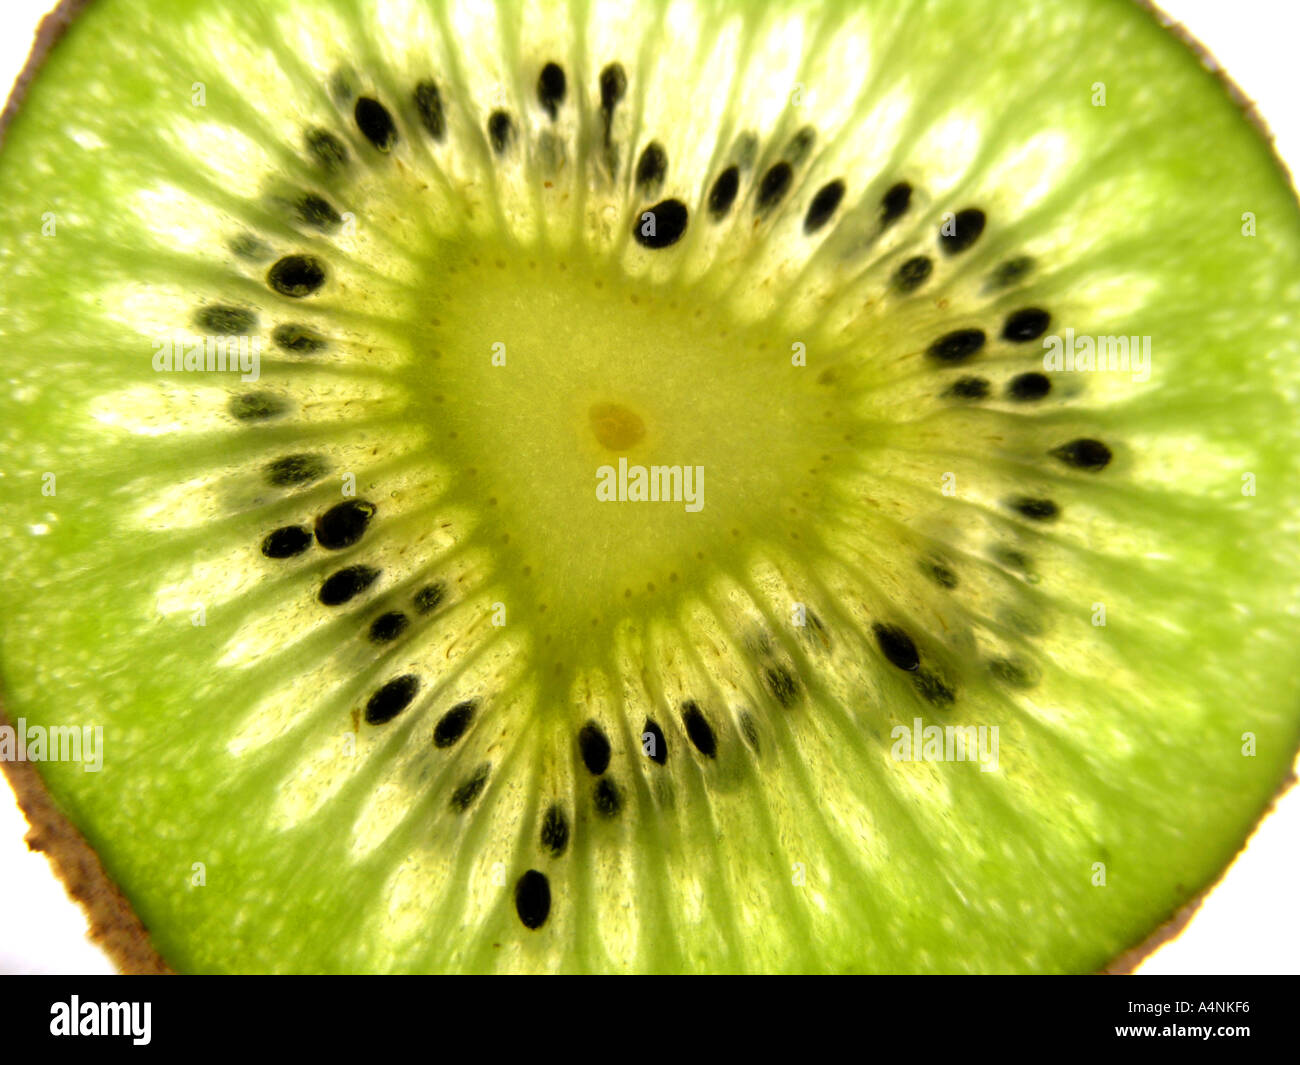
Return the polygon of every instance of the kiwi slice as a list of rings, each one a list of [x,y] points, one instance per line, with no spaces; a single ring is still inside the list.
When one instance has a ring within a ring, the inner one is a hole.
[[[102,763],[32,759],[19,787],[44,830],[66,816],[172,968],[188,971],[1084,971],[1133,947],[1217,877],[1286,778],[1299,740],[1296,505],[1300,212],[1266,139],[1218,75],[1147,10],[1125,0],[802,3],[366,0],[94,0],[50,52],[7,131],[0,168],[0,299],[5,309],[0,667],[9,726],[102,730]]]

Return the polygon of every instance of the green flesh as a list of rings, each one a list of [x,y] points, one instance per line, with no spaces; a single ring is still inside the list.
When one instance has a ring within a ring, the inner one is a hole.
[[[96,1],[53,53],[8,134],[0,164],[0,303],[7,385],[0,397],[0,679],[10,720],[104,728],[103,771],[50,761],[38,768],[177,969],[193,971],[550,970],[1076,971],[1093,969],[1141,939],[1223,869],[1289,770],[1300,727],[1295,681],[1300,218],[1284,174],[1218,82],[1146,13],[1122,0],[935,0],[929,3],[436,3],[432,0]],[[1042,368],[1043,345],[1002,340],[1003,320],[1024,307],[1049,311],[1052,333],[1151,337],[1152,375],[1057,372],[1039,401],[1008,398],[1011,379]],[[156,340],[202,333],[195,316],[212,305],[254,312],[262,375],[154,372]],[[597,468],[627,462],[704,467],[704,504],[598,501]],[[355,546],[268,559],[262,540],[345,501],[349,475],[375,514]],[[998,728],[999,764],[897,760],[892,729],[915,722]],[[642,210],[673,197],[691,212],[680,242],[650,250],[633,237]],[[817,134],[778,205],[756,211],[756,189],[805,126]],[[293,253],[324,263],[326,282],[305,299],[274,292],[267,271]],[[709,217],[708,193],[750,132],[756,146],[725,219]],[[389,107],[398,140],[376,151],[353,119],[356,92]],[[944,212],[985,211],[984,234],[957,255],[939,250]],[[552,903],[539,928],[524,927],[515,888],[529,869],[546,876]],[[386,724],[363,719],[381,685],[411,674],[419,692]],[[326,577],[362,564],[380,576],[342,606],[317,601]],[[940,335],[975,327],[985,348],[956,368],[925,354]],[[438,82],[447,128],[439,141],[421,124],[411,93],[428,78]],[[902,628],[920,651],[916,673],[890,664],[874,625]],[[1091,472],[1050,454],[1078,438],[1105,441],[1112,460]],[[612,749],[602,784],[584,763],[579,731],[594,721]],[[305,147],[313,128],[340,138],[350,162],[331,175]],[[599,74],[615,61],[628,79],[605,140]],[[305,324],[329,340],[316,354],[281,351],[272,330]],[[806,234],[808,204],[835,178],[847,191],[827,224]],[[553,60],[568,80],[554,120],[538,100],[538,73]],[[319,479],[274,486],[268,464],[313,455]],[[637,188],[636,163],[653,140],[668,158],[661,187]],[[435,745],[435,725],[465,699],[477,710],[457,742]],[[934,271],[913,294],[890,287],[900,263],[924,254]],[[308,191],[342,216],[322,232],[292,208]],[[904,180],[914,189],[906,212],[882,228],[881,196]],[[263,394],[281,398],[279,416],[240,421],[232,406]],[[516,136],[498,157],[486,130],[496,107],[512,115]],[[540,839],[553,803],[570,830],[558,857]],[[1017,497],[1054,502],[1056,520],[1035,520],[1006,505]],[[399,611],[408,624],[391,642],[367,637],[374,620]],[[1009,286],[991,282],[999,265],[1026,255],[1034,266]],[[648,717],[667,740],[662,765],[641,749]],[[989,382],[984,399],[944,395],[972,375]],[[437,583],[442,601],[422,614],[415,597]]]

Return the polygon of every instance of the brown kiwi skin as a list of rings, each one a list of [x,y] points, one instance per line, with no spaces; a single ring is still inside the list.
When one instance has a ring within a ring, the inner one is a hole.
[[[57,7],[43,18],[38,26],[32,49],[24,66],[14,84],[0,117],[0,148],[2,148],[7,130],[26,95],[27,89],[50,53],[75,19],[92,0],[61,0]]]
[[[0,765],[30,826],[24,840],[30,850],[43,852],[71,898],[80,903],[89,925],[89,938],[105,952],[121,973],[132,975],[159,975],[173,972],[152,944],[146,927],[105,869],[97,854],[59,807],[32,763],[4,761]],[[0,149],[31,83],[57,43],[91,0],[64,0],[39,23],[31,51],[0,114]],[[0,726],[14,727],[5,709],[0,691]]]
[[[121,973],[132,975],[159,975],[173,972],[150,942],[148,930],[104,868],[96,852],[58,807],[32,763],[1,761],[0,765],[30,826],[24,840],[30,850],[43,852],[71,898],[80,904],[89,922],[89,938],[103,950]],[[9,716],[0,708],[0,726],[13,726]]]
[[[0,765],[30,826],[24,840],[31,850],[44,852],[69,895],[80,904],[89,922],[89,936],[125,975],[154,975],[174,973],[151,943],[148,930],[103,866],[96,852],[60,809],[33,764],[3,761]],[[0,147],[35,75],[76,18],[94,0],[63,0],[39,23],[32,50],[0,114]],[[1269,146],[1272,155],[1295,195],[1295,185],[1289,168],[1277,152],[1275,139],[1251,99],[1233,82],[1207,48],[1182,25],[1168,16],[1151,0],[1131,0],[1184,44],[1216,79]],[[1214,879],[1143,940],[1116,956],[1100,972],[1104,975],[1128,975],[1156,949],[1179,936],[1209,893],[1221,882],[1254,832]],[[1297,781],[1291,772],[1256,822],[1256,828]],[[14,727],[5,710],[0,690],[0,726]]]
[[[1196,894],[1144,939],[1115,957],[1100,971],[1100,975],[1132,975],[1135,969],[1158,948],[1178,937],[1210,893],[1219,885],[1258,831],[1259,827],[1296,783],[1297,777],[1293,770],[1284,780],[1270,802],[1260,814],[1250,834],[1219,873]]]

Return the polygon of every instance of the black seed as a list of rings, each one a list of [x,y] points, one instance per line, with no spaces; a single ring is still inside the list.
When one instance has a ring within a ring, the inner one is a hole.
[[[317,480],[324,475],[327,469],[326,463],[320,457],[309,454],[297,454],[283,457],[268,464],[265,468],[265,476],[268,483],[274,486],[281,487],[307,484]]]
[[[303,195],[296,203],[297,216],[304,224],[323,231],[331,230],[342,224],[342,218],[329,202],[317,195],[309,193]]]
[[[569,835],[569,828],[566,816],[560,806],[552,804],[547,810],[543,818],[540,835],[541,846],[555,857],[562,856],[567,846]]]
[[[556,119],[559,108],[565,99],[567,84],[565,73],[559,65],[550,61],[541,70],[537,85],[537,94],[539,102],[552,120]]]
[[[905,260],[897,269],[893,277],[893,284],[898,291],[906,293],[914,291],[922,285],[931,275],[933,268],[932,261],[926,256],[917,256]]]
[[[309,327],[300,324],[288,323],[276,327],[272,334],[273,342],[284,351],[299,355],[310,355],[324,349],[328,343],[324,337]]]
[[[415,595],[414,602],[416,611],[421,615],[431,613],[442,601],[445,594],[445,589],[443,584],[439,582],[424,587]]]
[[[823,186],[816,194],[810,204],[804,220],[805,234],[812,234],[826,224],[839,206],[845,193],[845,183],[838,179]]]
[[[1051,391],[1051,382],[1045,374],[1034,372],[1018,375],[1009,382],[1007,389],[1007,394],[1010,399],[1020,402],[1027,402],[1041,399]]]
[[[878,646],[889,662],[901,670],[913,672],[918,669],[920,660],[918,651],[914,643],[904,630],[897,626],[874,623],[873,630]]]
[[[325,283],[326,275],[323,264],[315,257],[304,255],[289,255],[278,260],[270,269],[267,276],[268,283],[277,293],[294,298],[302,298],[314,293]]]
[[[1060,514],[1059,506],[1050,500],[1030,497],[1015,497],[1007,502],[1007,506],[1016,511],[1025,517],[1035,521],[1047,522],[1055,520]]]
[[[625,71],[621,64],[616,62],[608,65],[602,70],[599,79],[602,111],[609,117],[617,104],[621,101],[626,92],[628,82]]]
[[[665,764],[668,752],[665,737],[661,728],[653,719],[647,718],[644,724],[642,732],[642,750],[651,760],[660,765]],[[649,748],[647,751],[647,735],[649,739]]]
[[[471,776],[459,785],[452,794],[450,800],[450,807],[457,812],[462,813],[474,802],[484,789],[491,769],[490,763],[484,763],[477,767]]]
[[[634,224],[633,233],[639,244],[651,249],[661,249],[675,244],[686,231],[688,220],[688,210],[680,200],[668,199],[644,211]]]
[[[798,165],[805,160],[816,140],[816,131],[810,126],[805,126],[796,133],[787,146],[784,155],[793,165]]]
[[[390,642],[398,638],[409,626],[409,619],[405,614],[399,611],[392,611],[384,614],[376,618],[371,624],[368,635],[370,641],[377,644]]]
[[[1080,438],[1059,446],[1051,450],[1050,454],[1067,465],[1092,472],[1099,471],[1107,466],[1113,457],[1110,448],[1101,441],[1089,438]]]
[[[375,99],[368,97],[359,97],[354,108],[354,117],[358,128],[365,138],[377,149],[382,152],[389,151],[397,139],[397,129],[392,116],[385,106]]]
[[[611,756],[610,742],[595,721],[586,723],[579,732],[578,739],[581,756],[588,771],[595,776],[600,776],[608,767]]]
[[[744,711],[740,715],[739,720],[743,737],[756,755],[761,753],[758,731],[752,717],[748,712]]]
[[[596,811],[605,818],[611,818],[617,815],[622,807],[622,796],[618,788],[610,778],[606,776],[597,781],[593,795]]]
[[[958,379],[943,393],[947,397],[965,400],[980,400],[985,398],[989,395],[990,389],[989,381],[981,377],[968,376]]]
[[[288,402],[282,397],[272,393],[259,392],[240,394],[232,397],[227,408],[232,416],[241,421],[249,422],[266,420],[284,414],[289,408]]]
[[[248,309],[224,305],[209,305],[196,312],[194,320],[198,328],[206,334],[222,336],[247,335],[256,329],[258,319],[256,314]]]
[[[728,213],[737,196],[739,188],[739,167],[732,165],[723,171],[717,178],[713,184],[708,197],[708,211],[716,219],[720,219]]]
[[[993,272],[989,280],[990,285],[997,288],[1006,288],[1023,278],[1033,268],[1033,260],[1027,256],[1020,256],[1001,263]]]
[[[613,63],[606,66],[602,71],[599,78],[603,129],[604,157],[605,165],[612,175],[618,167],[618,149],[612,142],[613,111],[626,92],[627,78],[621,64]]]
[[[890,187],[882,196],[880,208],[880,223],[882,228],[890,226],[905,214],[910,205],[913,189],[908,182],[898,182]]]
[[[380,575],[378,570],[362,565],[355,565],[337,571],[328,577],[323,583],[318,594],[318,599],[321,604],[328,606],[337,606],[346,603],[369,587]]]
[[[515,129],[513,119],[505,110],[496,110],[489,117],[487,127],[490,144],[494,152],[499,156],[503,155],[515,138]]]
[[[364,500],[351,499],[337,504],[318,517],[315,527],[316,537],[321,546],[329,550],[340,550],[354,545],[362,538],[370,521],[376,512],[375,505]]]
[[[420,683],[418,676],[408,674],[391,679],[373,693],[367,703],[365,714],[366,723],[374,725],[383,724],[393,719],[411,703],[418,691]]]
[[[982,210],[975,208],[968,208],[957,212],[953,218],[941,227],[939,240],[941,248],[945,253],[951,255],[964,251],[973,245],[985,228],[986,216]]]
[[[311,530],[301,526],[286,526],[274,530],[264,538],[261,547],[262,554],[267,558],[278,559],[293,557],[307,550],[313,540]]]
[[[984,332],[978,329],[961,329],[945,334],[934,341],[927,350],[927,355],[931,358],[944,363],[955,364],[965,361],[981,350],[986,340]]]
[[[1005,321],[1002,333],[1003,340],[1020,343],[1037,339],[1045,332],[1050,322],[1050,315],[1045,311],[1038,308],[1024,308],[1009,315]]]
[[[521,876],[516,885],[515,892],[515,904],[517,913],[524,926],[531,930],[539,929],[546,921],[549,915],[551,904],[551,893],[548,879],[543,873],[530,869]]]
[[[922,564],[922,571],[937,584],[946,589],[952,589],[958,586],[959,581],[957,575],[945,564],[935,561],[929,561]]]
[[[682,714],[688,737],[696,748],[707,757],[716,758],[716,738],[713,730],[698,706],[694,701],[688,701],[682,704]]]
[[[635,179],[637,186],[647,193],[657,191],[665,176],[668,162],[666,152],[658,142],[652,142],[644,148],[637,165]]]
[[[328,172],[334,172],[345,166],[348,160],[347,150],[343,142],[334,134],[326,130],[317,128],[306,132],[306,143],[309,150],[321,167]]]
[[[788,162],[782,161],[772,166],[763,176],[759,185],[756,202],[756,213],[763,213],[769,211],[781,201],[789,189],[793,178],[793,170]]]
[[[939,707],[948,707],[955,701],[955,693],[941,678],[927,670],[922,670],[913,675],[913,683],[920,694],[930,703]]]
[[[436,724],[433,737],[435,748],[447,748],[455,744],[465,733],[472,721],[478,704],[475,700],[466,700],[456,704],[443,715]]]
[[[782,707],[789,708],[794,704],[798,697],[798,682],[792,673],[784,666],[778,665],[766,669],[764,676],[765,683],[771,693]]]
[[[437,83],[429,79],[418,83],[413,92],[413,100],[421,123],[427,132],[437,141],[443,141],[446,131],[445,117],[441,95]]]
[[[1016,660],[1003,658],[994,660],[989,663],[990,670],[997,679],[1011,687],[1022,688],[1032,687],[1036,680],[1035,671],[1029,666]]]

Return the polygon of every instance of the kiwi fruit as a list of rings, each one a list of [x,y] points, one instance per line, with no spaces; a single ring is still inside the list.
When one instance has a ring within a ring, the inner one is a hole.
[[[1140,943],[1218,877],[1287,778],[1300,738],[1300,704],[1290,662],[1298,640],[1300,214],[1287,176],[1240,96],[1151,10],[1127,0],[768,2],[613,0],[93,0],[56,16],[9,112],[0,162],[0,297],[7,383],[0,397],[0,669],[7,729],[102,729],[102,767],[56,758],[5,761],[37,832],[95,883],[84,892],[122,967],[201,972],[936,972],[1091,972]]]

